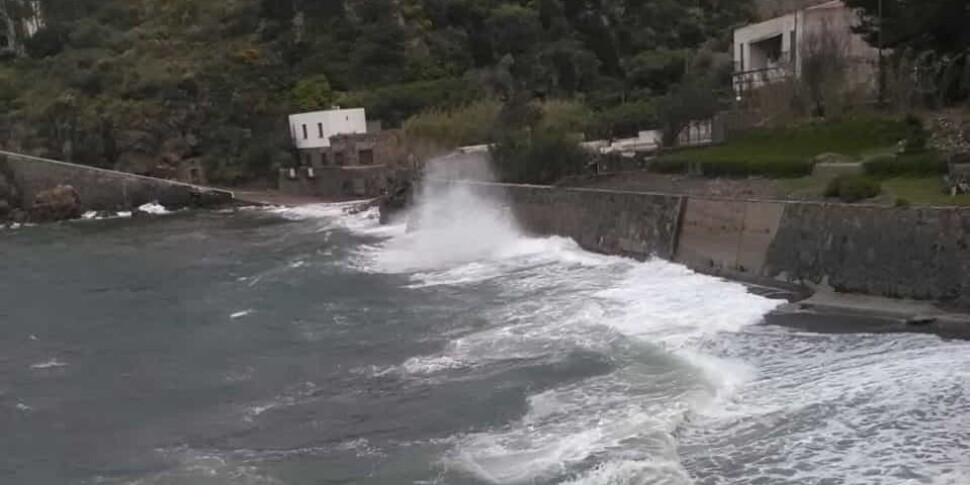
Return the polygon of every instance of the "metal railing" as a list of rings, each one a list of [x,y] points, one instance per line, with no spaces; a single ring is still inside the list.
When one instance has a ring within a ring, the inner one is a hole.
[[[781,65],[758,69],[733,73],[733,84],[736,92],[739,93],[760,87],[772,83],[789,79],[793,74],[792,69],[788,66]]]

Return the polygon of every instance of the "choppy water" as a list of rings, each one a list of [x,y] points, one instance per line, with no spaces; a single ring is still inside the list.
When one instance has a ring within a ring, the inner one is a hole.
[[[470,193],[441,193],[422,208],[416,231],[378,226],[373,211],[347,216],[341,206],[176,214],[144,219],[100,220],[0,232],[0,483],[279,484],[365,483],[518,484],[970,484],[970,344],[920,335],[813,335],[758,323],[780,303],[748,293],[742,285],[695,274],[665,261],[639,262],[584,253],[569,240],[524,238],[496,204],[469,205]]]

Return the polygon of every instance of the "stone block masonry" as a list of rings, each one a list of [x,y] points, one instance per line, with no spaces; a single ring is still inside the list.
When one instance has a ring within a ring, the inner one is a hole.
[[[957,302],[964,306],[970,303],[970,210],[955,208],[895,208],[834,204],[785,204],[778,231],[768,250],[764,272],[793,281],[830,286],[839,291],[893,297]]]
[[[698,271],[763,282],[776,281],[849,293],[949,302],[970,308],[970,210],[957,208],[897,208],[831,203],[719,199],[671,194],[475,183],[479,190],[502,193],[524,229],[538,235],[557,235],[573,238],[586,250],[644,259],[652,256],[679,262]]]
[[[652,256],[672,259],[676,245],[678,221],[682,210],[683,196],[574,188],[556,188],[544,186],[514,185],[456,182],[473,184],[477,190],[506,200],[524,231],[539,235],[557,235],[574,239],[581,247],[594,252],[625,256],[642,260]]]
[[[132,174],[0,151],[0,170],[12,177],[12,183],[18,188],[22,207],[29,210],[38,193],[62,184],[72,186],[79,195],[82,210],[114,211],[127,210],[155,201],[167,207],[207,206],[232,203],[233,196],[232,192]]]

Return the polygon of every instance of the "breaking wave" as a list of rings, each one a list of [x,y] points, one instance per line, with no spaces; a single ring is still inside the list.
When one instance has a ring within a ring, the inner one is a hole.
[[[436,352],[411,357],[394,366],[370,369],[372,376],[395,375],[422,385],[472,379],[514,369],[597,369],[586,376],[550,387],[537,386],[525,396],[524,412],[507,423],[452,435],[440,457],[444,477],[470,477],[487,483],[650,484],[848,483],[875,484],[970,484],[970,403],[964,390],[970,387],[970,354],[967,343],[946,343],[935,337],[888,335],[817,335],[758,325],[780,302],[752,294],[742,285],[695,273],[682,266],[655,259],[643,262],[585,252],[570,239],[528,237],[517,225],[501,195],[485,196],[460,184],[424,184],[408,223],[379,227],[374,209],[349,213],[345,206],[330,205],[287,212],[288,217],[337,217],[330,223],[367,238],[349,263],[355,270],[403,276],[410,291],[491,292],[493,305],[476,310],[481,324],[448,334],[449,341]]]
[[[412,379],[451,379],[521,362],[568,366],[577,359],[600,361],[611,370],[566,386],[543,390],[527,397],[527,411],[521,418],[502,427],[455,436],[453,449],[442,457],[443,467],[493,483],[528,483],[571,480],[580,483],[689,483],[689,475],[679,462],[674,434],[689,414],[705,408],[751,378],[753,372],[743,364],[696,353],[693,342],[724,331],[734,331],[757,322],[780,303],[748,293],[743,286],[694,273],[681,266],[659,260],[643,262],[585,252],[570,238],[530,238],[519,228],[500,194],[484,195],[464,184],[424,184],[410,215],[410,231],[390,233],[390,238],[362,250],[359,267],[370,271],[408,275],[412,290],[441,286],[492,285],[501,304],[485,312],[486,327],[452,340],[440,353],[409,358],[394,371]]]

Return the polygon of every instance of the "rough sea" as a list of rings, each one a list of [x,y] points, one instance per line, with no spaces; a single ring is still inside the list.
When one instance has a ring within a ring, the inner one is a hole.
[[[750,293],[744,285],[701,275],[660,259],[642,262],[584,252],[568,239],[526,237],[499,201],[480,200],[457,187],[423,195],[411,221],[380,227],[374,209],[354,213],[348,205],[181,212],[0,230],[0,484],[568,484],[970,484],[970,343],[924,335],[816,334],[762,324],[765,315],[783,303]]]

